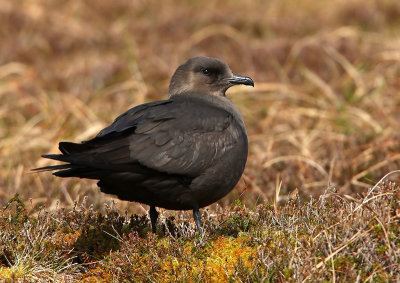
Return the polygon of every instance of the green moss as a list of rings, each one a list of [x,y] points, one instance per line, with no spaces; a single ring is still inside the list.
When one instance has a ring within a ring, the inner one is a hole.
[[[382,245],[376,248],[376,252],[379,254],[385,254],[388,249],[388,247],[384,245]]]

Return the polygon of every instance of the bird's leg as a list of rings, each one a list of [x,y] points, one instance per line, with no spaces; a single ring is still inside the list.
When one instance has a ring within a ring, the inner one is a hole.
[[[152,228],[152,232],[156,234],[156,225],[159,213],[157,212],[155,207],[153,206],[151,206],[149,212],[151,223]]]
[[[198,207],[194,207],[196,208],[193,208],[193,216],[197,227],[199,231],[200,235],[202,235],[202,230],[201,215],[199,210]]]

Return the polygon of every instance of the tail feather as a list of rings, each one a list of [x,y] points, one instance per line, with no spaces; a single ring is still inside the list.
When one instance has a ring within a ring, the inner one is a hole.
[[[62,153],[65,154],[79,153],[83,152],[92,148],[92,146],[88,143],[80,143],[64,142],[60,142],[59,144],[59,148]]]
[[[52,154],[42,155],[43,158],[45,158],[59,161],[68,163],[69,167],[78,166],[91,166],[90,161],[92,157],[89,155],[80,154],[76,154],[72,153],[73,154]]]
[[[43,158],[51,159],[61,161],[65,161],[65,159],[66,155],[60,154],[48,154],[46,155],[42,155]]]
[[[65,169],[69,169],[71,166],[71,164],[63,164],[61,165],[56,165],[48,166],[32,169],[31,171],[41,172],[57,170]]]
[[[65,170],[62,170],[54,172],[52,174],[58,177],[75,177],[91,179],[99,179],[107,174],[107,171],[101,169],[82,167],[70,165],[73,168],[69,168]]]

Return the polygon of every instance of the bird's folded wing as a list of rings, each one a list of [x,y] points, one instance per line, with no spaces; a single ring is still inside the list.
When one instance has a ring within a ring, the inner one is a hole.
[[[151,104],[134,108],[117,118],[113,124],[101,131],[97,137],[82,144],[88,147],[81,154],[87,155],[87,158],[97,163],[118,168],[129,168],[129,164],[137,163],[155,170],[172,174],[182,174],[190,176],[198,176],[208,168],[240,139],[240,128],[230,113],[220,108],[202,102],[186,100],[173,101],[169,100]]]

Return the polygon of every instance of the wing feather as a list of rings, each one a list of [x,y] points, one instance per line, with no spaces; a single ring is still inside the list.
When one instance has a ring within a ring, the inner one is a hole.
[[[184,175],[195,177],[201,174],[238,142],[242,128],[238,126],[232,114],[218,107],[200,100],[186,99],[175,99],[153,103],[149,103],[133,108],[116,119],[113,124],[103,130],[93,139],[82,144],[86,149],[76,154],[68,152],[71,164],[79,164],[77,159],[84,160],[85,166],[89,163],[96,168],[104,168],[104,165],[117,168],[130,168],[129,164],[137,163],[148,168],[164,173]]]

